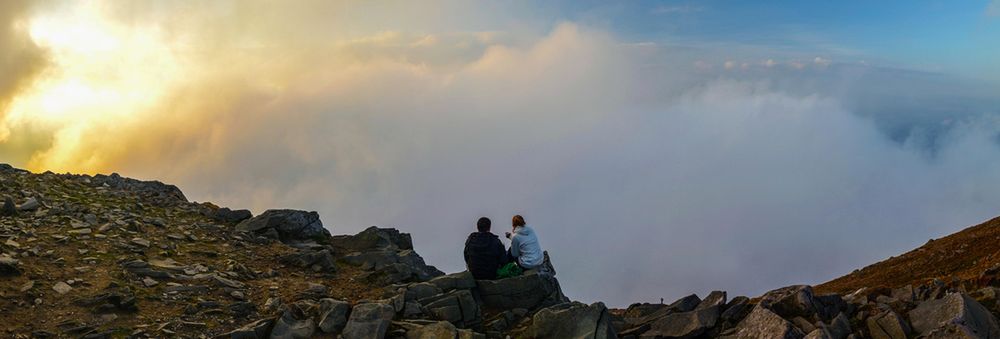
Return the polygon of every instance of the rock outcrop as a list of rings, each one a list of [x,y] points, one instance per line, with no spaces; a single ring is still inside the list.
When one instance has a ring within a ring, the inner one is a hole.
[[[311,240],[330,237],[329,231],[323,226],[318,213],[284,209],[282,210],[269,210],[255,217],[243,221],[236,225],[236,230],[282,240],[284,242]]]

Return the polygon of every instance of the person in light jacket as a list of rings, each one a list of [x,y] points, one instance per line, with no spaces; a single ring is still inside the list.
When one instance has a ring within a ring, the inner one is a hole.
[[[512,220],[513,231],[505,234],[511,240],[511,244],[508,254],[512,261],[515,261],[522,268],[526,270],[539,268],[543,263],[544,256],[537,237],[533,229],[527,226],[524,219],[521,215],[515,215]]]

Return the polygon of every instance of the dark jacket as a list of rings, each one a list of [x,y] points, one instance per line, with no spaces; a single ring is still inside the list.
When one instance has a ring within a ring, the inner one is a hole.
[[[495,234],[488,232],[475,232],[470,234],[466,242],[464,252],[465,261],[469,270],[476,279],[483,280],[496,279],[496,272],[499,267],[506,263],[507,259],[507,254],[502,243]]]

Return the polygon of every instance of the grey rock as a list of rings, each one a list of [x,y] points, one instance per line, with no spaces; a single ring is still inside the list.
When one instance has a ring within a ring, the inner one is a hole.
[[[720,316],[720,320],[724,325],[735,325],[741,321],[749,314],[753,307],[750,303],[750,298],[743,296],[739,296],[734,298],[726,305],[725,310]],[[732,326],[725,326],[730,327]]]
[[[274,324],[274,319],[261,319],[248,324],[238,329],[220,336],[221,338],[240,339],[267,339]]]
[[[406,332],[406,339],[439,339],[446,338],[450,339],[455,338],[458,334],[458,329],[450,323],[446,321],[440,321],[413,329]]]
[[[475,326],[481,323],[482,319],[481,312],[475,299],[469,290],[455,290],[445,294],[430,297],[419,300],[427,314],[432,318],[438,320],[447,321],[461,328],[466,328]]]
[[[217,221],[228,223],[238,223],[252,217],[252,213],[248,210],[232,210],[228,208],[220,208],[211,213],[210,217]]]
[[[701,301],[695,309],[704,309],[714,307],[720,308],[726,305],[727,299],[727,293],[724,291],[712,291],[706,298]]]
[[[21,271],[20,272],[19,264],[20,264],[18,260],[5,255],[0,255],[0,276],[11,276],[20,275]]]
[[[415,318],[423,315],[423,311],[421,305],[417,302],[406,302],[404,306],[403,314],[403,318],[409,319],[410,318]]]
[[[55,283],[52,288],[55,291],[61,295],[70,292],[73,288],[64,282],[60,281],[60,282]]]
[[[133,238],[131,241],[132,244],[138,245],[144,247],[148,247],[150,246],[150,242],[147,240],[140,238]]]
[[[903,287],[892,290],[892,297],[898,300],[909,303],[914,303],[917,299],[916,291],[911,284]]]
[[[913,329],[921,335],[929,335],[934,331],[940,329],[944,331],[955,331],[955,328],[943,328],[953,325],[961,328],[964,332],[971,333],[980,338],[1000,338],[1000,328],[995,317],[984,307],[967,295],[960,293],[951,293],[940,299],[926,301],[920,304],[908,313]]]
[[[316,272],[325,272],[332,273],[336,271],[336,268],[333,257],[329,250],[323,249],[325,250],[299,250],[298,252],[286,255],[279,258],[279,262],[288,265],[310,269]]]
[[[843,339],[852,334],[852,329],[849,320],[845,313],[840,313],[832,320],[827,328],[834,339]]]
[[[835,339],[830,332],[824,328],[817,328],[806,335],[803,339]]]
[[[737,325],[735,332],[730,338],[743,339],[769,338],[794,339],[804,338],[804,334],[789,322],[765,307],[758,305]]]
[[[256,305],[250,302],[243,301],[239,301],[231,304],[227,307],[232,315],[237,318],[245,318],[253,314],[257,310]]]
[[[531,323],[525,331],[525,337],[536,338],[577,338],[581,339],[588,338],[599,339],[618,338],[611,324],[611,318],[606,307],[603,303],[596,303],[588,305],[577,302],[568,302],[545,308],[538,311],[531,319]]]
[[[448,291],[456,289],[471,289],[477,287],[477,282],[473,277],[471,273],[467,271],[460,272],[442,276],[431,279],[428,283],[435,286],[443,291]]]
[[[322,332],[327,333],[338,333],[343,330],[347,323],[350,310],[350,304],[344,301],[327,298],[320,300],[319,315],[319,327]]]
[[[372,226],[355,235],[338,235],[330,239],[331,245],[346,252],[363,252],[378,249],[407,250],[413,250],[412,237],[406,233],[402,233],[395,229],[389,228],[380,228]]]
[[[17,209],[13,201],[10,197],[5,197],[3,205],[0,209],[0,216],[6,217],[15,216],[17,213]]]
[[[701,299],[697,295],[693,294],[681,298],[670,304],[669,307],[673,312],[688,312],[693,310],[701,303]]]
[[[316,324],[313,318],[308,315],[306,311],[309,306],[298,303],[289,305],[283,313],[281,317],[276,321],[270,335],[270,339],[307,339],[312,337],[316,329]]]
[[[37,210],[41,205],[36,198],[29,198],[26,202],[20,205],[17,209],[20,211],[26,211],[24,212]]]
[[[303,291],[300,294],[301,299],[319,299],[328,296],[329,289],[326,285],[314,283],[307,283],[307,288]]]
[[[423,299],[431,296],[440,294],[444,292],[443,290],[436,285],[429,283],[426,282],[422,283],[418,283],[412,284],[406,287],[405,296],[405,301],[413,301]]]
[[[266,233],[270,230],[274,230],[277,234],[280,240],[284,242],[292,242],[300,240],[306,240],[318,237],[330,237],[330,233],[323,225],[317,212],[310,212],[295,210],[269,210],[257,216],[243,221],[236,225],[236,230],[244,232],[261,234]]]
[[[804,333],[809,333],[816,329],[816,326],[814,325],[808,320],[800,316],[798,316],[791,319],[790,318],[790,322]]]
[[[222,277],[217,274],[212,274],[210,277],[220,285],[236,289],[242,289],[247,286],[243,283],[238,281],[225,278]]]
[[[351,312],[349,319],[341,335],[345,339],[379,339],[384,338],[390,323],[394,316],[394,308],[389,305],[377,303],[368,303],[364,304],[356,305]]]
[[[790,319],[799,316],[806,318],[810,318],[820,310],[825,308],[814,295],[812,288],[806,285],[794,285],[770,291],[764,294],[761,298],[759,305],[786,319]]]
[[[911,330],[908,324],[898,314],[891,310],[887,310],[876,315],[869,317],[866,321],[870,336],[874,339],[904,339],[908,337]]]
[[[518,308],[531,310],[567,302],[568,298],[563,294],[556,278],[552,276],[536,274],[527,274],[521,276],[497,280],[480,280],[476,281],[480,298],[484,306],[489,308],[506,310]]]
[[[686,312],[674,313],[665,316],[650,323],[650,329],[642,335],[644,337],[687,338],[695,338],[703,334],[707,330],[715,326],[721,313],[721,306],[715,305]]]
[[[921,339],[973,339],[994,338],[992,337],[982,337],[973,332],[968,328],[964,326],[956,324],[948,324],[946,325],[931,331],[926,335],[922,336]]]

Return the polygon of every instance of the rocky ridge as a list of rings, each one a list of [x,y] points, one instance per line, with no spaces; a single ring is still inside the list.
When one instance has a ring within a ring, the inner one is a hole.
[[[564,295],[547,252],[545,269],[502,280],[477,281],[467,272],[447,274],[424,262],[413,247],[411,236],[395,229],[372,227],[353,235],[331,235],[316,212],[272,209],[254,217],[251,212],[189,201],[175,186],[108,175],[37,174],[0,165],[0,288],[0,337],[22,338],[486,338],[999,338],[1000,332],[995,315],[1000,313],[994,279],[952,280],[931,279],[919,285],[864,287],[849,291],[832,291],[801,285],[776,289],[756,298],[730,296],[719,290],[701,298],[692,294],[669,304],[634,304],[624,310],[610,310],[601,303],[586,304],[572,301]]]

